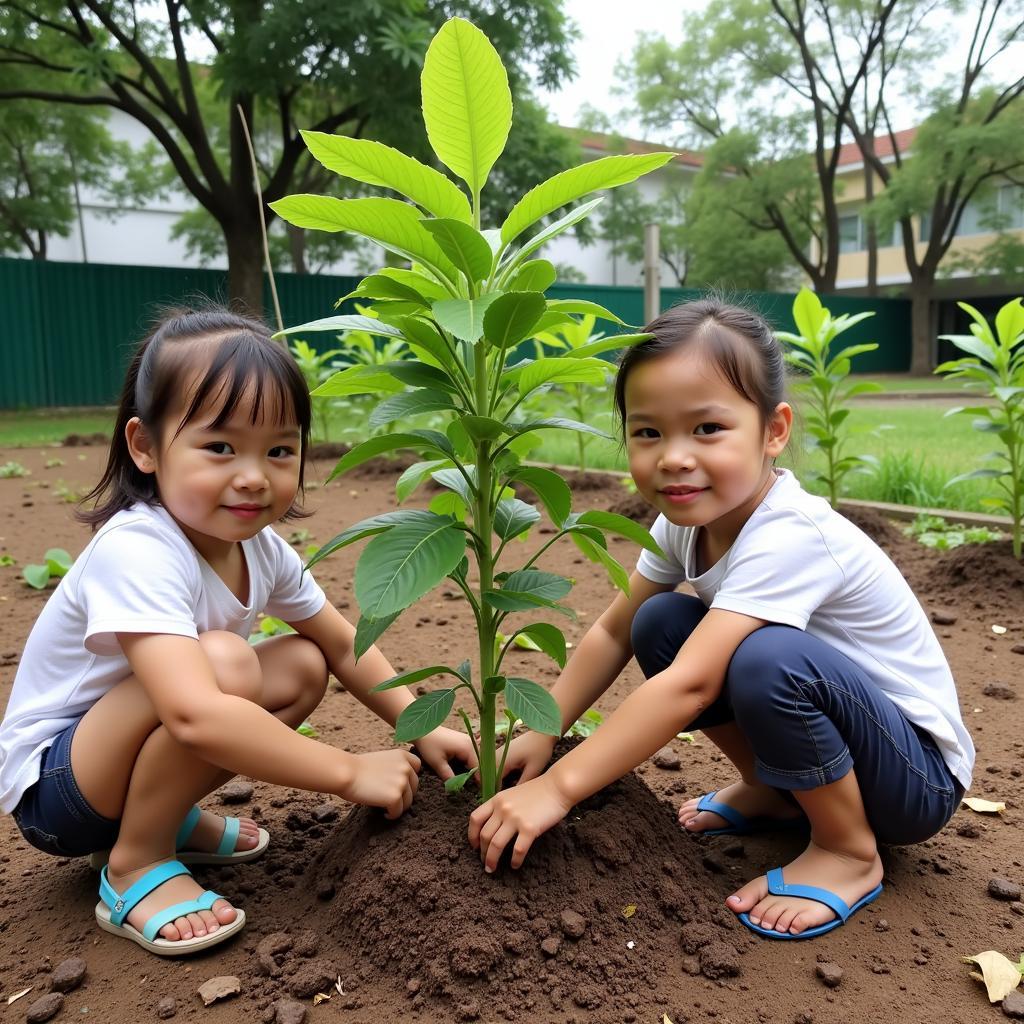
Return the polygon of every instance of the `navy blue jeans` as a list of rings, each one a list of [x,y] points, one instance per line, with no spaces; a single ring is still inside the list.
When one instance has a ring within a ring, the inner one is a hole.
[[[964,789],[951,775],[931,735],[913,725],[857,664],[822,640],[796,628],[772,624],[752,632],[733,653],[721,695],[685,728],[696,730],[735,722],[754,750],[757,779],[782,791],[809,790],[838,780],[855,768],[869,823],[880,843],[911,844],[931,837],[945,825],[959,805]],[[640,606],[632,625],[632,646],[639,665],[648,678],[667,668],[708,610],[698,598],[673,592],[656,595]]]
[[[70,749],[73,736],[80,719],[57,736],[42,755],[40,779],[25,792],[13,813],[15,821],[26,840],[37,849],[57,856],[76,857],[112,848],[117,838],[121,821],[108,819],[98,814],[81,794],[71,769]]]

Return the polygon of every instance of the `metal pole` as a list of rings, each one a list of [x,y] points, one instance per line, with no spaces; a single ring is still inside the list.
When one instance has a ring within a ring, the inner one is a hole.
[[[660,240],[659,224],[645,224],[644,233],[644,322],[649,324],[660,314]]]

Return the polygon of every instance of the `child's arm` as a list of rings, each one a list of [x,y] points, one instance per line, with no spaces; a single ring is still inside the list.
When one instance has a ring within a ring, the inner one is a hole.
[[[410,804],[417,785],[418,758],[400,749],[357,756],[302,736],[253,701],[222,692],[218,686],[210,662],[196,638],[168,634],[118,633],[118,639],[132,669],[155,707],[158,718],[180,744],[201,759],[228,770],[279,785],[335,794],[353,802],[386,808],[390,818],[398,817]]]
[[[645,601],[656,594],[673,590],[673,585],[653,582],[635,571],[630,578],[630,595],[619,594],[586,633],[551,689],[562,713],[562,734],[603,694],[619,675],[632,657],[631,628],[636,612]],[[523,783],[540,774],[550,759],[558,738],[534,732],[528,732],[512,741],[505,767],[506,774],[515,769],[521,770],[520,782]]]
[[[632,693],[596,732],[536,780],[499,794],[476,810],[470,817],[469,836],[472,846],[479,846],[487,871],[493,871],[505,846],[515,837],[511,866],[519,868],[534,840],[566,815],[571,807],[639,765],[667,742],[716,698],[721,690],[731,658],[740,643],[766,621],[729,611],[711,609],[695,629],[671,665]]]
[[[372,692],[373,687],[395,675],[395,671],[375,645],[356,662],[354,652],[355,629],[328,600],[316,614],[307,619],[288,623],[300,634],[316,643],[325,657],[329,669],[356,698],[378,716],[393,726],[402,710],[416,699],[409,689],[403,686],[377,693]],[[415,742],[417,750],[440,778],[447,779],[454,774],[448,762],[454,758],[471,767],[476,767],[476,759],[469,735],[459,731],[440,727]]]

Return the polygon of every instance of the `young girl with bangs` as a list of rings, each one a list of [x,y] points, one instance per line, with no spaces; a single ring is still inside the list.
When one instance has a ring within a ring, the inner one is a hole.
[[[640,494],[660,513],[651,531],[664,556],[642,552],[627,595],[619,595],[584,637],[553,688],[566,729],[598,699],[634,655],[647,680],[586,740],[544,773],[556,740],[531,732],[513,740],[505,768],[521,770],[520,783],[479,807],[470,818],[469,836],[490,872],[511,844],[511,866],[519,867],[535,839],[563,818],[574,805],[645,761],[683,729],[702,729],[736,767],[739,780],[681,805],[679,821],[690,833],[737,834],[803,825],[811,831],[807,849],[790,864],[749,882],[728,898],[727,905],[754,932],[777,939],[803,939],[827,933],[881,893],[883,869],[877,845],[917,843],[937,833],[952,816],[971,780],[975,749],[962,721],[953,678],[930,624],[899,570],[866,535],[774,463],[789,441],[793,412],[784,400],[784,355],[766,322],[744,309],[705,299],[671,309],[646,328],[653,336],[625,353],[618,372],[614,397],[624,428],[630,471]],[[695,594],[675,592],[685,582]]]
[[[309,393],[294,362],[259,322],[214,309],[176,313],[164,319],[138,349],[127,373],[106,470],[82,519],[99,529],[43,609],[28,639],[0,732],[0,810],[12,814],[26,840],[45,853],[74,857],[109,850],[95,915],[100,927],[165,957],[194,952],[223,941],[243,928],[245,913],[197,885],[185,865],[245,862],[263,853],[271,838],[256,822],[201,811],[196,802],[237,773],[282,786],[335,794],[351,802],[381,807],[394,819],[409,807],[417,787],[418,758],[400,749],[353,756],[295,732],[322,700],[330,671],[358,699],[391,725],[414,697],[405,687],[374,694],[372,688],[395,673],[376,647],[354,663],[354,629],[335,608],[271,524],[304,514],[295,500],[301,491],[310,420]],[[449,756],[475,764],[469,737],[441,727],[416,743],[421,756],[443,777],[450,777]],[[250,646],[247,641],[260,611],[283,619],[297,631]]]

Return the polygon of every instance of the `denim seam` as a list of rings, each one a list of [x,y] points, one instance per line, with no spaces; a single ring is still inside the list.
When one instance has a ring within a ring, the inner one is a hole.
[[[833,759],[824,764],[819,763],[818,767],[796,770],[776,769],[760,758],[756,759],[757,767],[771,774],[796,778],[815,776],[823,777],[834,769],[850,756],[849,748],[844,745],[843,751]]]
[[[952,788],[937,786],[931,782],[927,775],[911,762],[895,739],[882,722],[873,715],[870,708],[861,701],[851,692],[840,684],[823,678],[819,678],[814,680],[802,681],[797,684],[802,688],[820,684],[839,692],[860,709],[862,713],[888,741],[903,762],[906,769],[920,778],[928,789],[936,793],[948,795],[953,792]]]

